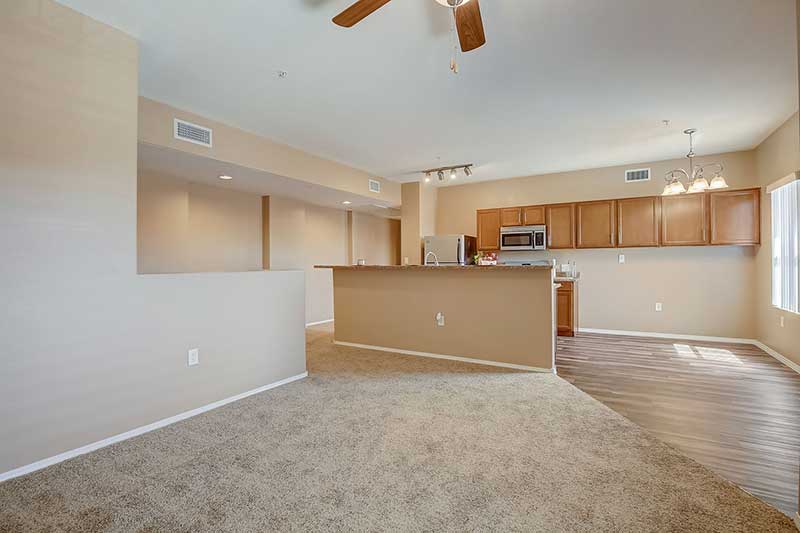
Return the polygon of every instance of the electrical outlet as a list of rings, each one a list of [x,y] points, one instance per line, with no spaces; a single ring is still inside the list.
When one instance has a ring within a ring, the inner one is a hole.
[[[200,364],[199,363],[199,349],[195,348],[196,349],[190,349],[188,352],[188,356],[187,360],[188,366],[192,366]]]
[[[437,323],[438,328],[439,327],[444,327],[445,325],[445,317],[443,313],[442,312],[438,312],[435,318]]]
[[[404,265],[409,265],[409,259],[408,257],[404,257]]]
[[[625,259],[625,255],[623,254],[619,254],[618,258],[619,264],[625,264],[626,260]]]
[[[783,328],[785,327],[785,318],[786,317],[782,316],[780,318],[780,327]]]
[[[661,302],[657,302],[655,305],[655,311],[658,312],[662,312],[663,310],[663,305]]]

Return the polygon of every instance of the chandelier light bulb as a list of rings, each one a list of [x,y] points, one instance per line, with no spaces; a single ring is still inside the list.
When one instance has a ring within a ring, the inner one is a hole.
[[[681,181],[677,179],[676,179],[671,183],[671,188],[672,194],[682,194],[686,192],[686,188],[685,187]]]
[[[710,189],[721,189],[728,188],[728,185],[725,179],[718,173],[712,180],[709,186]]]

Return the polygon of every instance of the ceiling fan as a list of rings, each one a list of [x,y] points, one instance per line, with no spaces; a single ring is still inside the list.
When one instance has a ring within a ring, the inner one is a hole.
[[[462,52],[467,52],[478,48],[486,42],[479,4],[479,0],[434,0],[439,4],[453,9],[456,27]],[[389,2],[391,0],[359,0],[333,18],[333,23],[343,27],[351,27]]]

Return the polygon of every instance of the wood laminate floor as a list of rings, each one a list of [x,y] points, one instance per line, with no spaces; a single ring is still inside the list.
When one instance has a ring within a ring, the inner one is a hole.
[[[590,334],[582,334],[575,338],[559,337],[557,359],[558,375],[707,467],[787,514],[792,515],[798,510],[798,485],[800,457],[800,376],[754,346]]]

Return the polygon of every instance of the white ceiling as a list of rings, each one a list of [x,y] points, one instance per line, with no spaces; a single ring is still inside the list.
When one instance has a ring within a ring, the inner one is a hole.
[[[200,183],[220,188],[260,195],[271,195],[291,198],[323,207],[356,211],[384,218],[400,218],[400,210],[392,207],[387,202],[349,193],[315,184],[245,167],[168,148],[139,142],[138,149],[138,167],[140,171],[151,172],[172,176],[191,182]],[[221,180],[218,176],[231,176],[233,180]]]
[[[683,128],[698,127],[697,152],[703,154],[753,148],[798,108],[795,0],[484,0],[481,4],[488,44],[461,57],[458,77],[449,72],[449,11],[430,0],[394,0],[351,30],[335,26],[330,20],[352,0],[61,0],[61,2],[137,37],[141,42],[141,94],[388,178],[404,181],[420,179],[414,170],[459,163],[476,163],[474,181],[683,157],[687,149]],[[277,77],[278,69],[288,71],[286,79]]]

